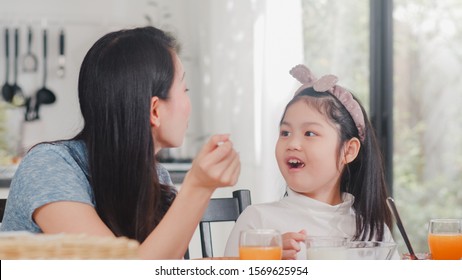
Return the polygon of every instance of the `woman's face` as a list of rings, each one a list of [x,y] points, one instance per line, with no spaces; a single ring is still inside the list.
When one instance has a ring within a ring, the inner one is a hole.
[[[154,135],[156,146],[156,152],[162,148],[175,147],[181,146],[188,126],[191,110],[191,104],[189,96],[187,93],[188,90],[186,86],[184,69],[180,59],[175,53],[173,56],[175,71],[174,78],[169,93],[168,99],[164,100],[158,99],[158,113],[160,122],[158,127],[155,128]]]
[[[329,204],[335,204],[340,202],[340,177],[343,166],[339,159],[340,158],[338,154],[339,142],[338,130],[324,115],[301,99],[290,106],[287,110],[280,127],[279,137],[276,146],[276,157],[279,168],[289,187],[294,191]]]

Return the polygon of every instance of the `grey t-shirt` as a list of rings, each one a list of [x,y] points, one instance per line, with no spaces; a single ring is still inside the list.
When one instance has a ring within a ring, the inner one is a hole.
[[[5,211],[0,231],[28,231],[38,233],[43,232],[32,219],[33,212],[38,208],[48,203],[60,201],[69,201],[80,202],[95,206],[94,194],[85,174],[88,172],[88,164],[85,144],[81,141],[71,141],[58,142],[53,144],[41,144],[35,147],[24,157],[19,166],[12,181]],[[156,164],[160,183],[173,186],[169,173],[162,165]]]

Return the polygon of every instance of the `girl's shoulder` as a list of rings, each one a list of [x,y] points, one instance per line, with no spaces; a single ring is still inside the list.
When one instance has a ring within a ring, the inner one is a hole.
[[[250,215],[265,216],[275,214],[279,213],[279,212],[287,207],[283,200],[279,200],[279,201],[270,202],[254,204],[250,205],[244,210],[243,214],[246,213],[247,215],[252,214]]]

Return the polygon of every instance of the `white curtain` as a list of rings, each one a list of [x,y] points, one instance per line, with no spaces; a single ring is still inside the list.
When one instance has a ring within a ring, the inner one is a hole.
[[[297,82],[287,72],[295,65],[303,62],[303,47],[301,18],[302,14],[301,4],[299,0],[282,1],[272,0],[236,1],[223,1],[203,0],[201,1],[189,1],[186,10],[189,18],[185,25],[190,32],[181,34],[180,38],[188,37],[190,45],[185,46],[185,52],[196,51],[197,55],[186,55],[197,59],[185,62],[186,70],[193,73],[196,79],[194,83],[199,92],[194,91],[191,96],[193,100],[193,110],[202,112],[199,120],[195,120],[191,127],[196,135],[190,138],[196,139],[215,133],[230,133],[236,148],[240,153],[242,168],[237,188],[247,188],[251,190],[253,203],[272,201],[281,197],[284,192],[285,185],[276,164],[274,153],[274,149],[278,134],[278,126],[283,109],[297,86]],[[235,189],[224,189],[216,192],[216,196],[228,195]]]
[[[194,112],[198,113],[191,122],[187,146],[198,148],[203,142],[203,138],[215,133],[229,133],[241,158],[241,174],[236,188],[220,189],[214,193],[215,197],[229,196],[233,190],[240,188],[251,189],[252,204],[279,200],[285,191],[285,183],[278,169],[274,153],[275,144],[278,136],[278,126],[283,109],[298,85],[288,72],[296,64],[303,62],[302,13],[300,0],[278,1],[279,0],[226,1],[202,0],[200,1],[187,1],[180,7],[184,14],[184,28],[178,28],[180,41],[184,44],[183,60],[190,86]],[[234,224],[224,225],[212,229],[214,244],[214,250],[218,255],[223,252],[229,232]],[[198,255],[194,247],[199,243],[197,233],[191,243],[190,250],[193,258]]]

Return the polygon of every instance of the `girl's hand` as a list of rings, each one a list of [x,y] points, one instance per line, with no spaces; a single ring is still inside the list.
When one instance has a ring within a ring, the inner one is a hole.
[[[295,260],[297,256],[297,254],[300,250],[301,249],[300,244],[300,242],[304,242],[306,237],[306,233],[305,230],[301,230],[300,232],[296,233],[297,232],[292,232],[284,233],[282,236],[283,250],[282,259],[285,260]]]
[[[233,144],[229,139],[229,135],[215,135],[211,137],[193,161],[191,169],[186,175],[184,181],[184,185],[193,185],[191,186],[206,188],[210,190],[214,190],[218,187],[231,186],[237,182],[240,171],[240,163],[239,156],[233,148]]]

